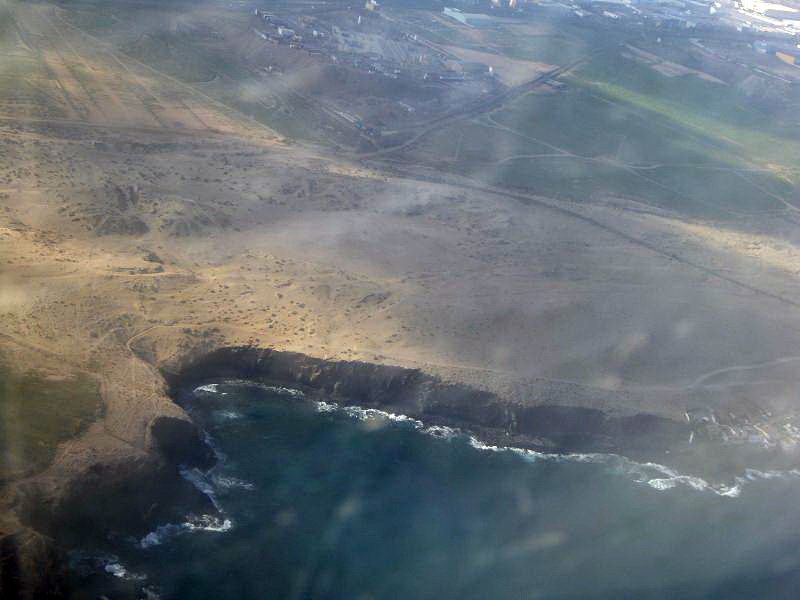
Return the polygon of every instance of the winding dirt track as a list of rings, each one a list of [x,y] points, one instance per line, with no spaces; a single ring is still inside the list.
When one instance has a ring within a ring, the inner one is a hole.
[[[719,369],[705,374],[692,383],[689,387],[698,387],[702,385],[707,381],[713,378],[727,373],[762,369],[768,367],[800,361],[800,356],[789,356],[782,357],[772,361],[750,365],[738,365]]]

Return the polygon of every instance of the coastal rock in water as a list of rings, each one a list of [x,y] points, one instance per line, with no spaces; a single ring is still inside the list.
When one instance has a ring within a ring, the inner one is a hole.
[[[63,568],[64,562],[54,544],[31,529],[21,526],[14,531],[7,533],[0,532],[0,598],[6,599],[25,600],[56,598],[63,598]]]
[[[143,536],[159,523],[179,522],[184,519],[188,511],[196,515],[217,513],[210,499],[179,474],[179,466],[154,456],[143,456],[137,460],[126,459],[117,463],[92,465],[78,477],[70,481],[51,502],[26,502],[25,506],[33,508],[22,516],[24,522],[43,534],[57,539],[67,547],[85,545],[92,540],[102,540],[112,531],[126,535]]]
[[[415,369],[354,361],[329,361],[297,353],[252,347],[223,347],[202,356],[186,357],[186,361],[162,367],[162,373],[170,385],[174,398],[180,388],[194,382],[217,377],[263,378],[278,384],[304,387],[340,397],[346,402],[366,407],[382,408],[413,417],[479,431],[485,439],[507,444],[512,437],[519,446],[545,447],[551,451],[590,451],[613,452],[646,450],[652,453],[660,453],[687,438],[689,434],[689,424],[657,416],[639,415],[612,415],[598,409],[575,406],[558,406],[534,397],[524,404],[512,404],[490,392],[458,383],[449,382]]]
[[[154,446],[165,460],[170,463],[207,469],[213,465],[215,460],[213,452],[203,440],[196,426],[188,420],[173,417],[163,416],[156,419],[150,427],[150,433]]]

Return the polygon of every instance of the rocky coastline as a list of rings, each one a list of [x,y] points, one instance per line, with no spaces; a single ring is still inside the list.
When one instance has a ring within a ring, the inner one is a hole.
[[[611,416],[598,409],[554,405],[528,406],[516,404],[498,394],[441,378],[417,369],[356,361],[326,360],[294,352],[247,346],[217,348],[204,354],[157,366],[166,383],[168,395],[178,401],[182,392],[203,381],[219,378],[249,378],[292,387],[356,405],[405,414],[429,423],[464,428],[489,444],[510,445],[554,452],[583,451],[642,453],[661,453],[687,437],[687,424],[654,415]],[[11,507],[17,521],[2,538],[4,596],[26,598],[56,598],[65,596],[70,581],[65,551],[107,536],[110,531],[139,537],[160,523],[173,522],[184,517],[187,510],[201,514],[215,511],[208,499],[178,474],[181,466],[208,469],[214,462],[213,453],[187,414],[157,416],[149,425],[149,450],[109,460],[100,457],[54,493],[35,480],[18,484],[12,494]]]
[[[225,346],[156,365],[169,396],[180,406],[182,395],[203,382],[216,379],[252,379],[302,390],[308,395],[409,416],[432,425],[444,425],[470,431],[486,444],[527,448],[548,452],[593,452],[618,453],[639,460],[667,463],[698,458],[687,451],[686,439],[699,436],[695,449],[704,447],[695,424],[646,413],[615,414],[588,407],[517,403],[503,395],[442,378],[418,369],[357,361],[327,360],[295,352],[248,346]],[[58,598],[66,596],[71,580],[66,551],[103,538],[111,532],[139,537],[160,524],[179,521],[189,512],[207,514],[216,511],[207,498],[179,474],[180,467],[211,468],[215,456],[188,414],[181,409],[177,416],[161,415],[149,423],[149,451],[122,457],[119,461],[97,460],[51,497],[35,481],[18,485],[11,506],[18,520],[18,529],[0,537],[3,551],[2,592],[21,598]],[[758,450],[758,457],[775,460],[775,453]],[[704,441],[719,449],[718,441],[708,439]],[[781,455],[781,461],[794,459]]]
[[[220,378],[258,379],[344,399],[350,404],[404,414],[430,423],[459,427],[476,432],[488,442],[561,452],[612,452],[659,455],[688,438],[691,427],[685,422],[646,413],[613,415],[599,409],[576,406],[516,403],[496,393],[457,382],[447,381],[418,369],[354,361],[330,361],[298,353],[251,347],[225,347],[213,351],[174,370],[162,369],[173,399],[182,389],[206,380]]]

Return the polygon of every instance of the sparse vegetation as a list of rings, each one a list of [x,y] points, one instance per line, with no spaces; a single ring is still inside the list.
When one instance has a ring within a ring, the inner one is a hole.
[[[606,411],[687,422],[686,406],[712,407],[762,427],[777,440],[786,434],[787,390],[795,389],[800,251],[795,180],[800,162],[797,123],[765,114],[758,100],[709,76],[665,74],[632,60],[609,32],[587,33],[568,23],[559,31],[536,22],[469,29],[403,5],[383,37],[370,33],[366,57],[386,48],[420,65],[412,76],[345,62],[259,37],[251,7],[234,3],[77,1],[61,4],[19,3],[0,52],[0,350],[22,371],[0,370],[0,471],[6,479],[44,467],[62,443],[55,488],[90,468],[147,463],[155,419],[185,417],[166,394],[165,378],[199,356],[224,346],[272,348],[348,361],[374,361],[434,372],[448,381],[478,383],[480,404],[494,419],[547,402],[601,415]],[[476,79],[424,77],[428,62],[439,52]],[[352,8],[332,2],[313,10],[356,37]],[[521,86],[493,76],[479,58],[521,68]],[[35,374],[62,375],[61,357],[66,369],[96,375],[56,381]],[[301,11],[312,4],[275,0],[269,10]],[[549,65],[567,65],[582,57],[586,60],[554,79]],[[684,61],[694,69],[706,68],[693,54]],[[680,61],[680,47],[663,54]]]
[[[675,82],[677,86],[694,90],[694,94],[680,93],[684,104],[670,104],[663,94],[646,95],[620,83],[599,82],[599,62],[569,78],[567,88],[554,93],[529,94],[475,122],[459,122],[429,136],[407,154],[412,160],[433,161],[437,166],[496,183],[528,189],[541,194],[580,201],[609,196],[632,198],[690,215],[729,217],[753,212],[782,210],[793,195],[793,182],[786,179],[794,152],[800,151],[800,143],[771,133],[756,110],[745,107],[721,85],[700,80]],[[617,67],[613,72],[639,74],[639,88],[654,87],[663,74],[643,75],[633,62],[630,69]],[[723,103],[704,111],[711,88],[730,97]],[[725,118],[708,114],[709,110],[726,112]],[[761,152],[762,146],[770,146],[769,154]],[[634,80],[637,75],[624,75],[625,79]],[[785,166],[784,170],[772,167],[775,163]]]
[[[95,381],[83,375],[67,379],[47,379],[34,373],[18,374],[0,362],[0,485],[6,480],[35,472],[44,468],[52,459],[58,444],[75,436],[100,416],[101,404],[98,387]]]

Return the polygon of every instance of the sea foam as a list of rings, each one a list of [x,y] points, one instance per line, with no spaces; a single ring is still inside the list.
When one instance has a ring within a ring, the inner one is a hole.
[[[118,578],[133,581],[144,581],[148,576],[134,573],[127,570],[125,566],[120,563],[120,562],[107,562],[104,567],[104,571]]]
[[[334,402],[316,401],[316,408],[319,412],[328,413],[338,412],[359,420],[382,419],[410,427],[424,434],[443,439],[465,439],[470,446],[479,451],[506,452],[515,454],[526,460],[533,462],[541,461],[567,463],[590,463],[603,466],[610,472],[627,478],[637,484],[647,486],[657,491],[665,491],[680,488],[687,488],[695,491],[711,493],[726,498],[737,498],[746,483],[762,479],[768,479],[800,477],[800,470],[780,471],[759,471],[748,468],[742,477],[736,476],[732,483],[712,483],[700,477],[679,472],[665,465],[653,462],[638,462],[615,453],[550,453],[510,446],[501,446],[484,443],[475,436],[467,434],[461,430],[444,426],[427,426],[421,421],[410,416],[375,409],[355,406],[341,406]]]
[[[192,484],[197,489],[202,493],[207,496],[215,508],[221,512],[221,508],[217,500],[213,484],[208,480],[208,476],[197,468],[191,468],[181,467],[180,472],[181,476]]]
[[[254,484],[235,477],[218,474],[213,474],[211,477],[215,486],[215,487],[224,489],[237,488],[244,489],[250,491],[254,490],[255,486]]]
[[[207,496],[215,508],[219,512],[219,516],[211,515],[189,516],[184,523],[169,523],[159,526],[139,540],[137,544],[139,548],[145,549],[160,545],[172,538],[184,533],[200,531],[213,532],[226,532],[233,528],[233,521],[225,516],[224,512],[217,499],[215,491],[215,483],[224,488],[226,483],[231,487],[237,484],[241,487],[252,486],[252,484],[233,478],[226,478],[221,476],[213,481],[209,480],[209,475],[200,471],[199,469],[182,467],[180,471],[181,475],[203,494]]]
[[[220,385],[227,385],[239,387],[247,387],[256,388],[276,394],[296,398],[304,398],[305,394],[301,390],[280,386],[276,386],[267,384],[257,381],[233,379],[227,379],[220,383],[215,383],[205,384],[194,388],[193,392],[201,392],[225,395],[229,393],[220,389]]]
[[[198,517],[191,517],[185,522],[177,524],[167,524],[159,526],[153,531],[144,536],[137,544],[140,549],[146,549],[163,544],[166,541],[184,533],[201,531],[212,532],[226,532],[233,528],[233,522],[227,518],[223,518],[211,515],[202,515]]]
[[[194,389],[194,392],[203,392],[215,394],[226,395],[226,393],[219,390],[219,384],[215,383],[207,384],[198,387]]]
[[[461,430],[441,425],[427,426],[421,421],[412,417],[402,414],[394,413],[373,408],[364,408],[356,406],[341,406],[334,402],[316,401],[316,408],[318,412],[327,413],[339,412],[360,421],[377,420],[383,420],[407,426],[431,436],[444,439],[450,439],[462,435]]]
[[[611,472],[625,477],[637,484],[644,485],[658,491],[686,488],[701,492],[709,492],[722,497],[737,498],[746,484],[758,480],[800,478],[800,470],[776,471],[760,471],[747,468],[742,476],[736,476],[731,483],[712,483],[700,477],[678,472],[664,465],[652,462],[641,463],[613,453],[549,453],[509,446],[502,446],[487,444],[459,429],[439,425],[427,426],[421,421],[407,415],[371,408],[347,405],[342,406],[335,402],[325,401],[315,401],[316,410],[322,413],[341,413],[361,421],[383,420],[412,428],[424,434],[445,440],[464,439],[478,451],[510,452],[532,462],[539,461],[574,463],[591,463],[604,466]],[[226,382],[235,385],[256,386],[266,391],[303,399],[305,394],[299,390],[244,380],[231,380]],[[209,384],[196,389],[219,393],[217,384]]]

